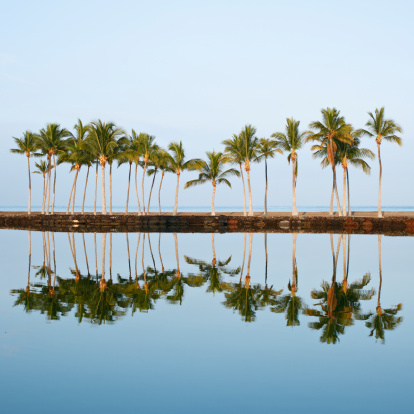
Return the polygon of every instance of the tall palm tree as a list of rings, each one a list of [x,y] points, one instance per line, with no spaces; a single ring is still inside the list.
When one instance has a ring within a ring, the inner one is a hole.
[[[203,161],[199,159],[192,159],[185,161],[185,154],[183,146],[181,141],[177,142],[173,142],[169,144],[168,149],[170,151],[169,158],[168,156],[170,166],[174,171],[177,176],[177,182],[174,208],[173,215],[177,214],[178,201],[179,181],[181,171],[188,170],[193,171],[199,168]]]
[[[378,151],[379,170],[379,182],[378,205],[378,217],[382,217],[381,204],[381,189],[382,171],[382,167],[380,151],[380,147],[383,140],[393,143],[397,143],[400,147],[402,144],[402,138],[395,134],[403,132],[401,127],[391,119],[385,119],[384,112],[384,106],[380,109],[375,109],[375,115],[371,112],[367,112],[370,118],[366,124],[367,130],[362,131],[370,137],[375,137]]]
[[[87,146],[91,153],[98,159],[102,169],[102,214],[106,214],[105,180],[105,166],[109,157],[113,154],[115,148],[118,146],[117,141],[123,134],[123,130],[111,122],[107,123],[99,120],[91,122],[88,126],[89,134],[87,141]]]
[[[201,165],[198,168],[200,172],[198,179],[188,181],[183,188],[187,188],[209,182],[211,182],[213,187],[212,204],[212,208],[211,215],[214,216],[215,214],[214,204],[215,200],[215,193],[217,184],[223,183],[231,188],[231,184],[226,177],[233,175],[239,177],[240,173],[236,170],[232,168],[223,171],[223,166],[229,161],[224,154],[220,152],[216,153],[214,150],[211,152],[206,152],[207,157],[207,161],[202,161]]]
[[[46,161],[42,160],[38,163],[35,163],[37,170],[33,172],[36,174],[41,174],[43,177],[43,183],[42,210],[42,214],[44,213],[46,196],[46,176],[48,172],[49,167]],[[50,167],[53,168],[53,166]]]
[[[330,215],[333,215],[333,198],[335,192],[338,206],[338,214],[342,216],[341,208],[337,189],[336,178],[336,171],[335,156],[337,149],[338,142],[353,143],[350,134],[352,127],[351,125],[346,123],[344,117],[340,115],[340,111],[335,108],[327,108],[321,110],[322,116],[322,122],[318,121],[312,122],[309,127],[316,132],[310,132],[305,141],[314,141],[318,142],[318,145],[312,147],[312,151],[320,149],[321,146],[326,146],[327,149],[328,161],[332,168],[333,178],[333,188],[330,205]]]
[[[242,179],[243,191],[243,198],[244,216],[248,215],[247,214],[246,207],[246,195],[244,178],[243,174],[242,165],[244,161],[243,155],[242,140],[240,136],[241,135],[233,134],[233,137],[231,139],[225,140],[222,142],[225,147],[225,153],[227,157],[233,164],[239,165],[240,173]]]
[[[129,163],[129,168],[128,183],[127,192],[126,207],[125,212],[128,213],[129,201],[130,188],[131,174],[132,164],[136,159],[135,153],[131,147],[132,145],[132,138],[129,136],[121,138],[118,142],[119,150],[119,155],[117,158],[118,163],[118,167],[125,163]]]
[[[259,148],[258,152],[257,161],[264,159],[265,161],[265,187],[264,210],[264,215],[267,215],[267,201],[268,185],[267,162],[267,158],[274,158],[277,152],[282,154],[282,151],[277,147],[277,143],[271,139],[261,138],[259,142]]]
[[[144,182],[145,174],[147,169],[147,165],[159,149],[159,146],[155,142],[155,136],[150,135],[146,133],[141,133],[141,140],[140,144],[141,148],[141,152],[143,156],[144,168],[143,166],[142,187],[142,193],[143,213],[145,216],[145,205],[144,186]]]
[[[161,176],[158,193],[158,202],[159,212],[161,215],[161,189],[165,173],[168,172],[174,173],[175,171],[171,164],[170,163],[170,155],[164,150],[162,150],[158,153],[157,158],[158,167],[161,171]]]
[[[141,165],[140,160],[141,155],[142,157],[142,148],[141,143],[143,134],[141,133],[137,134],[132,128],[132,133],[129,138],[130,142],[128,151],[134,155],[135,169],[135,186],[138,208],[138,214],[141,215],[141,209],[139,197],[137,179],[138,169],[138,165]],[[144,199],[143,202],[144,204]]]
[[[256,128],[251,125],[245,125],[240,134],[242,142],[242,153],[244,161],[244,167],[246,172],[248,185],[249,197],[249,216],[253,216],[252,197],[250,178],[251,163],[257,161],[257,157],[259,152],[259,139],[255,136],[256,132]]]
[[[291,117],[286,119],[285,133],[276,132],[270,136],[274,137],[278,147],[283,151],[289,152],[287,157],[288,163],[292,162],[292,210],[292,215],[297,216],[298,214],[296,204],[296,186],[298,169],[297,154],[297,150],[301,149],[304,144],[305,137],[308,132],[300,132],[299,127],[300,121],[296,121]]]
[[[54,214],[55,199],[56,181],[57,170],[56,172],[56,155],[59,155],[65,151],[66,140],[70,135],[69,131],[59,126],[61,125],[54,123],[46,124],[46,128],[41,129],[39,134],[36,138],[36,144],[42,155],[46,155],[48,164],[50,167],[52,158],[53,158],[54,176],[53,192],[52,201],[51,214]],[[51,182],[51,167],[48,174],[48,192],[46,214],[49,214],[50,188]]]
[[[27,158],[28,166],[29,187],[28,210],[28,214],[31,214],[31,186],[30,163],[30,159],[31,155],[33,155],[37,148],[36,145],[36,138],[35,134],[29,131],[25,131],[22,137],[20,138],[13,137],[14,140],[17,147],[10,150],[12,153],[19,154],[25,154]]]

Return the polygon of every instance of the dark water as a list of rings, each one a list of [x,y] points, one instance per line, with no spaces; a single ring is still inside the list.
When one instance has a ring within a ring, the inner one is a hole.
[[[141,412],[145,413],[200,412],[389,413],[392,409],[401,413],[412,412],[414,375],[413,238],[362,236],[267,234],[267,262],[264,234],[177,234],[162,234],[159,248],[159,234],[128,234],[118,234],[96,235],[96,259],[94,234],[80,235],[31,233],[31,256],[27,232],[1,231],[2,284],[0,306],[0,349],[2,406],[6,413],[39,412]]]

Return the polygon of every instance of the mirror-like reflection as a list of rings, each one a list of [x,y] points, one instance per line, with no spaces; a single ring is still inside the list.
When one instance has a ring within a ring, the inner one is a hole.
[[[365,324],[369,336],[385,344],[385,332],[396,329],[403,322],[401,302],[382,307],[381,296],[383,278],[381,260],[381,235],[378,236],[379,284],[377,289],[373,286],[370,268],[362,275],[350,276],[351,256],[351,234],[328,235],[332,265],[332,276],[322,275],[310,291],[299,291],[299,269],[297,257],[297,232],[291,235],[292,251],[291,260],[291,274],[277,276],[277,286],[268,285],[268,235],[264,233],[264,274],[262,278],[251,267],[254,242],[258,243],[259,234],[243,234],[243,249],[241,263],[235,263],[231,256],[223,257],[216,253],[216,234],[211,234],[211,252],[203,251],[203,258],[180,254],[178,234],[173,234],[173,245],[163,246],[161,235],[146,233],[126,234],[123,242],[120,236],[109,235],[109,247],[107,247],[108,234],[93,234],[93,246],[95,265],[95,275],[90,274],[88,251],[84,234],[67,233],[67,245],[56,246],[54,233],[45,232],[35,235],[37,241],[41,241],[43,254],[33,259],[42,264],[32,265],[32,233],[28,231],[28,271],[26,287],[13,289],[11,293],[15,298],[14,305],[21,307],[26,312],[39,312],[46,315],[48,320],[58,320],[66,316],[74,315],[80,323],[86,321],[97,325],[115,322],[130,313],[155,311],[159,301],[182,306],[188,289],[201,288],[208,294],[221,295],[221,305],[237,314],[245,322],[254,322],[258,316],[258,311],[270,311],[279,324],[284,319],[287,327],[298,327],[304,320],[311,331],[318,331],[321,343],[336,344],[349,328],[356,324]],[[117,273],[113,278],[113,241],[116,236],[116,243],[125,243],[128,274]],[[72,266],[57,273],[56,249],[62,249],[66,254],[70,251]],[[174,253],[175,261],[172,267],[165,268],[162,251],[164,247]],[[85,267],[83,271],[79,265],[77,246],[82,242]],[[193,271],[183,272],[180,268],[181,258]],[[154,256],[152,240],[157,237],[158,257]],[[131,246],[135,250],[133,278],[131,262]],[[342,281],[338,262],[342,244]],[[99,243],[101,247],[101,264],[98,268]],[[301,278],[306,277],[306,269],[301,269]],[[106,271],[109,248],[109,272]],[[369,310],[362,306],[362,302],[366,302]],[[30,276],[34,268],[34,279]]]

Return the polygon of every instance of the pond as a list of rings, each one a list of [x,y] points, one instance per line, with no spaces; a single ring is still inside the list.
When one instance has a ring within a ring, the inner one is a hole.
[[[47,233],[4,230],[0,232],[2,273],[0,352],[2,401],[5,412],[102,412],[186,413],[191,412],[293,412],[324,413],[409,411],[414,401],[411,389],[414,382],[414,308],[412,299],[414,238],[369,235],[291,234],[173,234],[143,233],[115,234]]]

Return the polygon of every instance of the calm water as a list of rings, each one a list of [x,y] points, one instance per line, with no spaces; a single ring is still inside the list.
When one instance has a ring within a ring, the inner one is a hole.
[[[100,412],[187,413],[199,412],[388,413],[392,410],[408,414],[413,403],[414,363],[413,249],[414,239],[357,235],[348,236],[267,234],[267,261],[264,234],[161,234],[137,234],[78,234],[30,232],[31,255],[29,255],[29,232],[1,230],[0,235],[2,272],[0,340],[2,411],[9,413],[33,412],[46,413]]]

